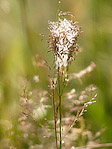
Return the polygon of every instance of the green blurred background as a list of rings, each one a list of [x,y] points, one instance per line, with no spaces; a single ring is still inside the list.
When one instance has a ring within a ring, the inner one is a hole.
[[[35,55],[38,54],[46,60],[51,65],[53,60],[53,56],[47,52],[48,49],[46,40],[49,33],[47,29],[48,25],[48,20],[55,21],[58,7],[58,0],[0,0],[0,119],[7,119],[13,121],[15,116],[18,111],[19,91],[19,83],[18,76],[23,76],[27,78],[31,78],[35,75],[39,74],[41,82],[40,87],[47,90],[47,77],[44,70],[38,68],[36,69],[33,67],[32,60]],[[102,134],[101,138],[102,142],[112,142],[112,48],[112,0],[62,0],[60,8],[64,11],[70,11],[75,17],[84,32],[80,39],[79,44],[83,52],[80,53],[77,58],[72,64],[70,68],[69,72],[78,72],[83,69],[89,65],[91,61],[95,62],[97,66],[94,72],[83,78],[83,82],[82,86],[78,81],[73,81],[68,90],[72,88],[76,88],[76,90],[84,89],[88,85],[92,83],[98,87],[98,93],[97,102],[89,108],[87,113],[85,116],[88,122],[91,123],[92,129],[94,131],[98,131],[102,129],[100,128],[105,128],[105,132]],[[46,35],[45,40],[41,41],[40,33],[44,33]],[[3,127],[4,126],[0,125],[0,138],[2,138],[3,131]]]

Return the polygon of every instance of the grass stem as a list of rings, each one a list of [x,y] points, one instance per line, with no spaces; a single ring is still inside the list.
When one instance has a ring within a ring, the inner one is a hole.
[[[54,116],[54,120],[55,132],[55,137],[56,145],[56,149],[58,149],[57,137],[57,133],[56,120],[56,112],[55,107],[54,94],[54,88],[52,92],[53,94],[53,104]]]
[[[58,68],[58,83],[59,87],[58,85],[59,89],[59,96],[58,94],[59,98],[59,115],[60,121],[59,125],[60,129],[60,149],[62,148],[62,145],[61,134],[62,136],[61,131],[61,124],[62,126],[61,121],[61,81],[60,77],[61,79],[61,74]]]
[[[59,94],[59,109],[60,121],[60,149],[61,149],[62,145],[61,134],[61,96]]]

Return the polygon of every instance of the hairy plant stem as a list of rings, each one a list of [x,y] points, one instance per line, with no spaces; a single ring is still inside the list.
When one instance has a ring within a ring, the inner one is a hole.
[[[52,90],[53,98],[53,104],[54,116],[54,121],[55,133],[55,137],[56,145],[56,149],[58,149],[57,137],[57,133],[56,120],[56,114],[55,107],[54,94],[54,89]]]
[[[58,94],[59,98],[59,112],[60,124],[59,122],[60,130],[60,149],[62,148],[62,144],[61,135],[61,95],[62,97],[61,92],[61,81],[60,83],[61,74],[59,70],[59,67],[58,69],[58,78],[59,92],[59,96]]]

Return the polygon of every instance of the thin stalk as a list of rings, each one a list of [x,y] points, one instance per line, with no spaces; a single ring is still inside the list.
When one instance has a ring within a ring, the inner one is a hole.
[[[60,149],[61,149],[62,145],[61,132],[61,96],[59,96],[59,109],[60,121]]]
[[[54,94],[54,88],[52,92],[53,96],[53,104],[54,116],[54,120],[55,132],[55,137],[56,145],[56,149],[58,149],[57,137],[57,133],[56,120],[56,112],[55,107]]]
[[[61,75],[58,67],[58,78],[59,92],[59,96],[58,94],[59,98],[59,112],[60,124],[59,122],[60,130],[60,149],[62,148],[62,144],[61,135],[61,87],[60,82],[61,84],[60,79],[60,75]]]

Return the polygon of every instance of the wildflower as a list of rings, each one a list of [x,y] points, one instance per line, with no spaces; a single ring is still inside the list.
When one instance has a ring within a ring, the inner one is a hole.
[[[60,16],[59,21],[55,22],[53,22],[49,21],[49,26],[48,28],[50,32],[49,41],[50,51],[54,51],[55,61],[56,69],[63,67],[67,67],[70,62],[74,59],[74,53],[75,55],[77,50],[78,52],[78,47],[76,42],[77,42],[80,31],[80,29],[77,24],[77,22],[73,22],[72,20],[67,20],[66,18],[62,19],[61,18]]]

